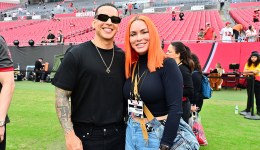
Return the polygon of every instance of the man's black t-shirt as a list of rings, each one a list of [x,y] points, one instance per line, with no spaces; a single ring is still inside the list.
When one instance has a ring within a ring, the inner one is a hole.
[[[5,42],[1,36],[0,37],[0,71],[2,71],[2,69],[7,68],[13,67],[13,61],[12,61],[10,52]],[[6,123],[10,122],[8,116],[7,116],[5,121]],[[0,82],[0,91],[1,93],[2,86]]]
[[[72,91],[71,100],[71,105],[72,113],[71,118],[73,123],[84,123],[93,124],[97,126],[102,126],[114,123],[118,123],[122,121],[124,116],[124,104],[123,95],[122,91],[124,82],[125,82],[124,65],[125,56],[123,51],[119,48],[115,46],[115,50],[114,59],[112,65],[110,69],[112,71],[108,74],[106,71],[106,68],[94,44],[90,41],[89,41],[72,48],[65,56],[52,82],[55,86],[68,91]],[[99,48],[99,50],[108,67],[112,58],[113,50],[106,50]]]
[[[38,60],[35,62],[35,66],[34,71],[39,71],[43,69],[43,67],[42,63]]]
[[[54,43],[55,35],[53,34],[48,34],[47,38],[48,40],[51,39],[51,43]]]

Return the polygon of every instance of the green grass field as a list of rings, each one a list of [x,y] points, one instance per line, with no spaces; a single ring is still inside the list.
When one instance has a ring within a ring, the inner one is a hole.
[[[11,123],[7,127],[7,150],[65,150],[65,143],[62,129],[56,116],[54,102],[55,104],[54,87],[48,83],[37,83],[29,81],[21,81],[16,83],[16,87],[12,103],[9,111],[9,115],[11,119]],[[260,149],[260,121],[250,120],[244,119],[242,116],[234,114],[235,109],[235,105],[239,105],[239,110],[244,110],[246,103],[246,90],[238,91],[231,89],[224,89],[221,91],[217,91],[213,93],[213,97],[209,100],[205,100],[201,115],[204,128],[209,145],[201,148],[203,150],[256,150]]]

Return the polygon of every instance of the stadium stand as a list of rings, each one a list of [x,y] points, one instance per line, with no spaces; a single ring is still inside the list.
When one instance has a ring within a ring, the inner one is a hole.
[[[240,3],[232,3],[230,4],[230,8],[236,8],[247,7],[260,6],[260,3],[258,2],[242,2]]]
[[[2,2],[0,2],[0,11],[3,11],[17,7],[18,5],[17,4]]]
[[[231,17],[238,23],[242,24],[246,27],[248,27],[250,25],[254,25],[256,29],[260,29],[260,24],[259,22],[255,23],[253,21],[253,16],[254,8],[250,8],[246,9],[242,9],[230,10],[230,12],[229,12]]]
[[[18,21],[4,22],[0,22],[0,33],[4,31],[6,31],[19,28],[24,27],[30,27],[32,25],[46,21],[47,20],[22,20],[22,21],[20,20]]]
[[[185,12],[185,17],[184,21],[172,21],[170,13],[145,14],[153,20],[158,28],[161,38],[166,41],[179,40],[196,40],[199,29],[205,27],[206,22],[210,22],[215,29],[215,32],[218,33],[224,25],[217,11],[215,10],[205,11],[195,11]],[[5,36],[8,43],[12,43],[13,40],[17,39],[20,41],[27,41],[32,38],[36,43],[40,42],[42,36],[46,36],[48,29],[52,29],[55,34],[57,30],[62,29],[65,36],[70,35],[72,31],[83,31],[91,26],[91,22],[94,17],[85,17],[83,18],[60,18],[59,21],[55,21],[51,20],[39,22],[34,22],[28,26],[22,26],[11,31],[3,31],[1,34]],[[95,32],[87,32],[89,33],[79,34],[74,36],[68,39],[65,39],[65,42],[76,43],[83,42],[92,38]],[[117,34],[115,38],[116,42],[123,43],[125,34],[124,30],[120,30]],[[128,21],[132,16],[128,16],[122,20],[120,25],[120,29],[124,29]],[[76,25],[72,27],[70,25],[72,23]],[[7,23],[2,23],[5,27]],[[15,33],[16,37],[11,36]],[[22,21],[17,23],[18,26]],[[27,22],[23,24],[28,24]]]
[[[64,19],[62,18],[56,21],[52,20],[45,20],[38,23],[31,24],[30,26],[23,26],[19,28],[14,28],[11,30],[1,32],[1,35],[3,35],[8,43],[12,43],[13,41],[19,39],[20,43],[24,42],[25,44],[29,41],[27,40],[33,39],[36,43],[40,43],[42,36],[47,36],[49,28],[50,29],[54,32],[54,35],[56,35],[58,30],[62,30],[65,36],[72,33],[73,32],[78,31],[86,29],[91,26],[91,22],[93,18],[68,18]],[[71,42],[76,42],[81,38],[73,38],[73,41],[68,41]],[[19,21],[15,23],[19,24]],[[72,23],[75,26],[71,26]],[[12,36],[15,35],[17,36]]]

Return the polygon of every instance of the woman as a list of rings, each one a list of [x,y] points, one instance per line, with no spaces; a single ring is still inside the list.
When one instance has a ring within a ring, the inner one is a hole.
[[[166,53],[168,57],[173,58],[176,62],[177,63],[182,74],[183,80],[183,92],[182,103],[183,113],[182,117],[187,124],[190,116],[191,107],[190,103],[190,99],[193,95],[193,84],[191,74],[194,68],[194,64],[191,58],[191,54],[190,49],[181,42],[174,42],[169,45],[167,53]]]
[[[201,92],[202,72],[201,67],[199,59],[196,54],[191,54],[192,59],[194,63],[194,70],[192,74],[192,78],[194,90],[194,93],[192,99],[190,101],[192,106],[191,107],[191,111],[194,112],[200,112],[202,108],[203,102],[203,97]]]
[[[126,150],[140,150],[144,149],[149,150],[168,149],[171,147],[176,136],[181,117],[182,112],[181,108],[182,90],[183,83],[181,74],[175,61],[172,59],[167,58],[161,48],[160,40],[157,29],[151,20],[145,16],[136,16],[129,21],[127,28],[125,40],[126,59],[125,66],[125,72],[127,80],[123,90],[125,99],[128,99],[128,108],[131,108],[131,102],[137,102],[141,112],[143,112],[140,103],[144,103],[154,116],[158,120],[161,122],[160,128],[162,128],[161,132],[156,132],[152,126],[152,122],[145,118],[140,118],[138,113],[132,112],[128,109],[129,118],[128,120],[126,134]],[[140,126],[145,123],[148,134],[148,140],[145,133],[145,130],[143,135],[143,133]],[[136,86],[139,90],[134,90]]]
[[[244,68],[244,75],[249,76],[254,76],[254,89],[251,90],[253,90],[254,90],[254,93],[256,101],[257,114],[260,115],[260,57],[258,52],[257,51],[253,51],[255,52],[252,52],[250,57],[247,62]],[[248,78],[247,81],[247,93],[248,97],[247,101],[247,108],[239,113],[242,115],[247,115],[250,111],[252,106],[251,99],[252,98],[249,98],[250,95],[252,82],[252,78]]]
[[[248,30],[246,32],[246,37],[248,42],[256,42],[256,39],[257,33],[253,25],[249,25]]]

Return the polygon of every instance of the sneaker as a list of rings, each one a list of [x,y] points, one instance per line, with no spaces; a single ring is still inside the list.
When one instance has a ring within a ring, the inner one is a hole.
[[[248,114],[249,112],[250,114],[250,111],[244,110],[240,112],[241,113],[239,114],[244,116]]]

